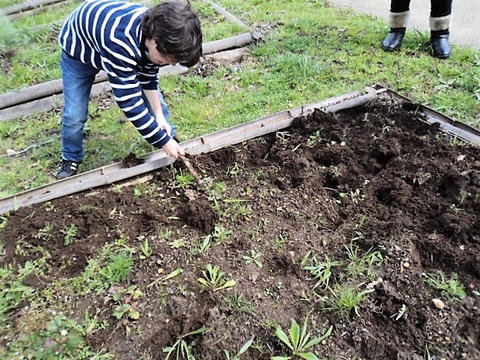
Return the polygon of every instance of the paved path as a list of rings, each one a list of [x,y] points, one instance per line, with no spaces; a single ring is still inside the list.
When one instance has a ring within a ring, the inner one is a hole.
[[[450,39],[453,44],[471,46],[480,50],[480,0],[453,0],[453,9],[452,13],[453,17],[452,25],[450,31]],[[349,7],[359,12],[373,14],[388,21],[388,17],[390,6],[390,0],[330,0],[330,4]],[[410,29],[414,28],[423,31],[429,31],[430,0],[412,0],[410,7],[411,12],[410,23]]]

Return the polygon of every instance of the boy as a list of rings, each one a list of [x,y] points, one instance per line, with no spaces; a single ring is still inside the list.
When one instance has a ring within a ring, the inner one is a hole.
[[[165,1],[150,9],[138,4],[125,2],[120,0],[87,0],[69,15],[60,32],[59,43],[62,49],[61,66],[63,74],[64,102],[62,121],[62,159],[57,175],[59,180],[76,174],[78,166],[84,157],[83,138],[83,128],[88,116],[88,105],[91,88],[98,70],[104,70],[107,74],[115,100],[126,116],[145,139],[156,148],[162,148],[169,155],[177,158],[185,153],[174,139],[175,129],[169,122],[169,112],[158,86],[158,71],[161,64],[192,66],[196,64],[202,54],[202,34],[199,19],[187,3],[176,1]]]

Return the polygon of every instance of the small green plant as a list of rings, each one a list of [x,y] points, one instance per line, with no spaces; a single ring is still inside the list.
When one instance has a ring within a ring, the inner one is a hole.
[[[313,335],[307,331],[308,323],[308,317],[311,311],[306,317],[301,328],[295,319],[291,319],[291,324],[288,335],[284,332],[280,326],[277,326],[275,334],[291,351],[291,356],[277,356],[271,357],[271,360],[288,360],[295,356],[299,357],[306,360],[319,360],[316,354],[309,350],[332,334],[333,326],[330,326],[328,330],[321,336],[310,339]]]
[[[218,291],[230,288],[236,285],[236,281],[232,279],[226,281],[225,277],[226,273],[220,270],[220,267],[217,265],[213,266],[210,264],[206,264],[206,270],[201,271],[203,277],[198,278],[198,280],[203,287],[208,288],[215,292]]]
[[[196,360],[191,351],[191,350],[195,344],[194,342],[190,343],[190,344],[186,342],[185,338],[195,335],[202,334],[207,332],[211,329],[207,327],[203,327],[188,333],[179,337],[175,343],[171,347],[167,347],[162,349],[164,353],[167,353],[165,360],[169,360],[172,355],[174,355],[176,360],[186,359],[189,360]]]
[[[303,269],[309,272],[317,281],[314,288],[321,287],[325,289],[329,287],[329,283],[332,276],[332,269],[342,265],[342,261],[330,261],[327,255],[325,255],[326,260],[323,262],[318,261],[315,256],[312,260],[313,264],[308,266],[304,266]]]
[[[371,247],[362,257],[359,253],[359,247],[351,243],[350,247],[346,247],[349,262],[347,266],[346,270],[349,276],[353,277],[357,277],[361,275],[366,275],[370,279],[376,278],[376,274],[374,270],[374,267],[383,263],[384,260],[383,257],[379,251],[374,251]]]
[[[306,146],[310,148],[314,146],[322,140],[320,130],[317,130],[316,132],[309,136]]]
[[[182,238],[175,239],[172,241],[168,243],[171,248],[177,249],[185,247],[187,243],[187,239],[184,237],[180,237]]]
[[[337,286],[333,289],[329,288],[332,297],[324,297],[323,300],[327,303],[326,310],[332,311],[336,312],[347,313],[354,310],[358,317],[359,314],[358,308],[361,303],[365,300],[366,295],[374,291],[374,289],[367,289],[362,291],[358,291],[363,284],[353,287],[345,287]]]
[[[120,303],[113,310],[113,316],[118,319],[127,318],[132,320],[136,320],[140,318],[140,313],[136,307],[136,300],[137,300],[144,295],[137,287],[137,285],[132,285],[126,288],[120,286],[112,297],[115,302]]]
[[[1,216],[0,217],[0,231],[4,229],[6,226],[8,222],[9,216],[10,216],[9,213],[7,213]]]
[[[92,317],[89,315],[88,310],[85,310],[83,322],[80,324],[66,317],[65,320],[68,324],[70,328],[74,329],[83,336],[86,337],[91,335],[95,333],[100,330],[106,329],[108,326],[108,322],[106,319],[99,323],[98,315],[101,311],[97,309],[96,314]]]
[[[218,243],[222,244],[226,244],[229,242],[232,232],[232,231],[227,229],[222,225],[216,225],[214,228],[213,237]]]
[[[204,237],[202,241],[200,241],[192,246],[192,248],[190,252],[192,255],[199,255],[203,254],[210,248],[212,236],[213,235],[209,234]]]
[[[224,350],[224,353],[226,357],[226,360],[240,360],[240,356],[248,350],[248,349],[252,344],[254,340],[253,336],[252,338],[247,341],[240,349],[235,355],[231,354],[226,350]]]
[[[190,187],[194,183],[196,179],[192,173],[181,170],[180,170],[179,174],[176,175],[175,178],[178,185],[177,186],[182,189],[185,190]]]
[[[40,239],[44,241],[46,241],[52,238],[53,236],[54,226],[50,222],[46,222],[44,227],[40,229],[39,230],[35,236],[35,238]]]
[[[259,259],[261,258],[262,254],[261,252],[258,252],[253,249],[251,249],[249,253],[249,255],[244,255],[243,258],[246,262],[246,264],[249,264],[253,262],[257,267],[262,268],[263,264],[262,263]]]
[[[429,285],[436,289],[436,290],[440,290],[442,295],[448,295],[454,298],[461,299],[465,298],[467,296],[465,290],[464,285],[457,279],[455,275],[447,280],[443,272],[439,270],[437,274],[428,274],[424,273],[421,275],[423,280]]]
[[[71,225],[67,226],[62,230],[61,231],[64,235],[64,245],[66,246],[71,245],[74,241],[78,234],[78,227],[74,224],[69,224]]]
[[[148,238],[142,235],[136,238],[139,239],[137,240],[144,241],[140,244],[140,248],[142,253],[139,258],[143,260],[149,258],[153,253],[149,243]]]
[[[150,283],[147,287],[149,288],[154,286],[158,284],[163,284],[167,281],[183,273],[183,269],[182,268],[178,268],[172,272],[163,276],[162,276],[159,278]]]

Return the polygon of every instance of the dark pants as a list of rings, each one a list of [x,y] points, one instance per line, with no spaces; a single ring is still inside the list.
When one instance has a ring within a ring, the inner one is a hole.
[[[441,17],[446,16],[451,14],[452,10],[452,0],[430,0],[431,6],[431,10],[430,17]],[[394,13],[400,13],[409,10],[410,0],[391,0],[391,7],[390,11]],[[426,1],[424,0],[418,0],[421,1]]]

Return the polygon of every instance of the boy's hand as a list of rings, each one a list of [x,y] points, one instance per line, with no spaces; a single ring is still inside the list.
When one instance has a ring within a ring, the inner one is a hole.
[[[172,138],[162,147],[164,151],[165,151],[167,155],[172,156],[176,159],[178,159],[180,155],[185,155],[185,153],[178,143]]]

